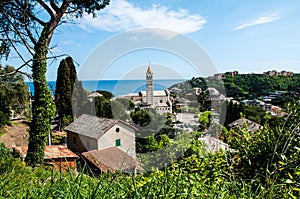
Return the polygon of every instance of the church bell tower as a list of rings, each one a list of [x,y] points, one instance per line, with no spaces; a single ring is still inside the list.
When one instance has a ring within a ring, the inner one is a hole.
[[[153,92],[154,88],[153,79],[153,74],[152,70],[150,66],[150,64],[149,64],[146,74],[146,101],[147,105],[153,105]]]

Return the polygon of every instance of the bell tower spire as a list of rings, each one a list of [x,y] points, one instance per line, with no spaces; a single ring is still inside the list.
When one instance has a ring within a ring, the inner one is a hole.
[[[150,61],[148,67],[146,74],[146,103],[149,105],[153,105],[153,92],[154,88],[153,81],[153,74],[152,70],[150,66]]]

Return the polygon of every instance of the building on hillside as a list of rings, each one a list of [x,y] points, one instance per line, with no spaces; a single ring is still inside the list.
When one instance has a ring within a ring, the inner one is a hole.
[[[117,147],[117,149],[122,151],[130,156],[134,158],[136,157],[135,144],[135,134],[137,129],[131,125],[121,120],[117,120],[105,118],[101,118],[96,116],[88,115],[82,115],[64,129],[67,133],[67,142],[68,148],[75,152],[80,153],[93,150],[101,150],[113,147]]]
[[[164,90],[154,90],[153,73],[151,68],[149,64],[147,71],[146,72],[146,91],[141,91],[137,93],[132,93],[121,96],[122,98],[126,98],[131,100],[135,105],[145,108],[154,108],[157,112],[161,114],[166,113],[172,113],[172,102],[170,98],[170,92],[168,89]]]
[[[215,80],[222,80],[225,74],[223,73],[216,73],[218,74],[214,74],[214,76],[213,76]]]
[[[239,75],[237,74],[239,74],[238,71],[229,71],[231,72],[227,72],[224,74],[232,77]]]
[[[287,114],[283,109],[278,106],[271,105],[271,109],[272,110],[268,111],[271,115],[279,117],[282,117],[286,115]]]
[[[250,120],[245,118],[240,118],[242,119],[239,119],[233,122],[228,125],[231,128],[241,127],[243,130],[246,124],[248,128],[248,131],[255,132],[263,128],[263,126]]]
[[[278,74],[279,73],[275,70],[271,70],[273,71],[268,71],[263,73],[263,74],[271,76],[277,76]]]
[[[294,73],[290,71],[286,71],[284,70],[280,72],[279,72],[275,70],[271,70],[273,71],[268,71],[263,73],[264,75],[275,76],[281,76],[279,75],[284,76],[293,76],[294,74]]]
[[[211,101],[211,108],[213,109],[219,106],[220,106],[221,102],[225,100],[225,96],[219,92],[216,88],[212,87],[208,87],[205,91],[203,91],[206,97],[205,98],[206,100]]]
[[[269,112],[270,112],[272,108],[272,105],[270,103],[266,103],[260,100],[256,99],[252,100],[242,100],[241,103],[248,106],[256,106],[262,108],[264,111]]]
[[[189,106],[189,104],[191,101],[185,98],[175,97],[177,98],[173,98],[173,104],[175,104],[175,106],[177,109],[184,108],[188,108]]]
[[[78,158],[78,156],[67,148],[66,146],[62,145],[54,145],[50,146],[46,146],[45,150],[44,159],[44,164],[53,168],[55,168],[60,171],[66,171],[72,169],[72,170],[76,170],[76,161]],[[26,156],[28,148],[29,147],[26,146],[22,147],[16,147],[14,148],[15,152],[19,154],[22,159],[24,160]]]

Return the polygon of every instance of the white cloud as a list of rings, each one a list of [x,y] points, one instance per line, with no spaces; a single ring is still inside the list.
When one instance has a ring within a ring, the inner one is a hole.
[[[206,21],[202,16],[190,14],[186,9],[172,10],[164,6],[153,5],[150,9],[144,9],[133,5],[125,0],[112,0],[110,5],[106,8],[98,13],[96,18],[92,18],[92,16],[85,16],[81,22],[80,25],[82,28],[90,30],[103,30],[113,32],[125,31],[137,28],[151,28],[166,29],[174,31],[183,34],[197,31],[201,29],[206,22]]]
[[[274,14],[270,15],[261,17],[249,22],[234,28],[234,30],[240,30],[248,27],[264,24],[272,22],[278,19],[279,19],[279,15],[277,14]]]

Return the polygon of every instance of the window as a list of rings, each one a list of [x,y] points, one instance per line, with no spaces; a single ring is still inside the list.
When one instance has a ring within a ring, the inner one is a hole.
[[[116,147],[121,146],[121,139],[117,139],[115,142],[115,145],[118,146]]]
[[[76,144],[76,137],[73,137],[73,144]]]
[[[160,103],[164,102],[162,101],[164,100],[160,100]]]
[[[116,130],[115,130],[117,133],[120,132],[120,128],[116,128]]]

